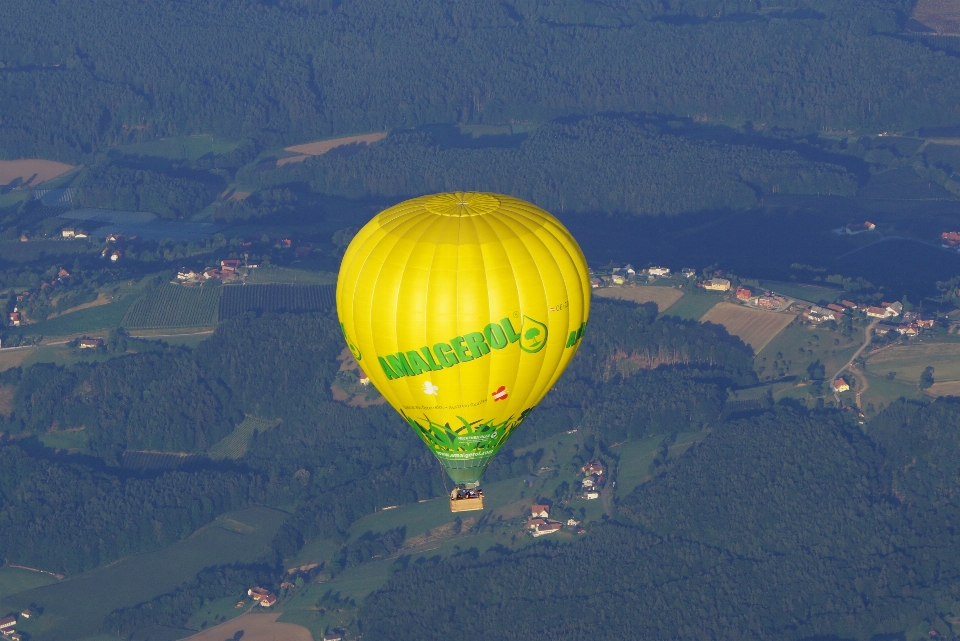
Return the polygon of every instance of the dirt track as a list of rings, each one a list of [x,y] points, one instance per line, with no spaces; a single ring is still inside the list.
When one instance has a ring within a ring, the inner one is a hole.
[[[387,132],[376,132],[378,133],[365,134],[309,143],[288,147],[284,150],[307,155],[322,155],[337,147],[353,144],[362,144],[366,145],[381,140],[387,136]]]

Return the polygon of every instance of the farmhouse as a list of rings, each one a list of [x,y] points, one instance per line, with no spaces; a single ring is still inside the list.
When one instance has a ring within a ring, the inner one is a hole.
[[[902,310],[900,303],[895,303],[884,307],[870,306],[865,310],[868,317],[881,318],[888,318],[899,315],[899,311],[894,306],[894,305],[898,306]]]
[[[119,250],[116,250],[110,254],[110,260],[113,262],[117,262],[123,255],[123,250],[117,249]]]
[[[743,287],[738,287],[735,293],[735,295],[738,300],[745,301],[749,300],[753,294],[751,290],[747,288]]]
[[[682,270],[681,268],[681,273],[684,277],[689,278],[695,277],[696,275],[696,270],[695,270],[691,268],[683,268]]]
[[[100,338],[85,338],[80,340],[79,345],[80,349],[98,348],[104,346],[104,341]]]
[[[248,596],[250,596],[262,606],[265,607],[270,607],[276,603],[278,597],[264,588],[258,586],[253,588],[248,589]]]
[[[657,267],[650,267],[648,270],[648,274],[654,276],[669,276],[671,270],[668,268],[656,266]]]
[[[625,281],[625,279],[623,275],[618,274],[614,274],[613,276],[612,274],[612,279],[613,283],[619,285],[623,285]]]
[[[13,312],[8,314],[9,322],[10,326],[15,326],[17,327],[21,325],[21,314],[18,312]]]
[[[832,303],[827,305],[827,309],[835,312],[838,316],[843,314],[844,308],[834,303]]]
[[[833,381],[833,390],[838,393],[849,391],[850,387],[843,377],[839,377]]]
[[[225,259],[220,262],[221,267],[227,267],[235,269],[241,267],[242,263],[239,259]]]
[[[29,240],[28,234],[24,233],[22,235],[21,233],[20,240],[22,242],[28,242]]]
[[[110,243],[114,243],[119,242],[125,239],[125,235],[121,234],[108,234],[106,237],[106,242]]]
[[[704,282],[703,285],[704,289],[715,291],[730,291],[731,284],[729,280],[721,278],[713,278]]]
[[[960,244],[960,232],[954,231],[950,231],[948,232],[943,232],[941,235],[942,245],[945,247],[955,247]]]
[[[897,332],[902,335],[911,336],[915,336],[919,334],[919,329],[917,323],[910,323],[897,326]]]
[[[892,331],[898,331],[898,325],[892,323],[882,322],[878,323],[874,329],[875,333],[879,335],[884,335]]]
[[[845,300],[841,300],[841,305],[844,307],[851,309],[858,309],[858,307],[857,303],[844,299]]]
[[[888,315],[893,316],[897,316],[901,315],[903,311],[903,305],[899,302],[887,303],[889,302],[882,302],[881,305],[887,311]]]
[[[533,536],[536,537],[554,533],[558,531],[562,528],[562,524],[555,522],[548,523],[538,526],[533,532]]]
[[[536,517],[549,518],[549,506],[535,504],[531,506],[531,513],[532,517]]]
[[[599,288],[601,283],[601,281],[600,280],[596,278],[592,278],[590,282],[591,282],[591,288]]]
[[[875,224],[869,221],[865,221],[862,223],[852,223],[847,225],[844,229],[845,233],[852,235],[868,231],[872,231],[876,228]]]
[[[73,228],[66,228],[61,231],[62,238],[74,238],[76,235],[76,230]]]
[[[835,320],[836,316],[834,312],[825,308],[817,306],[814,306],[803,314],[811,323],[818,323],[830,320]]]
[[[548,523],[545,519],[541,518],[532,518],[527,520],[527,527],[534,530],[541,525]]]
[[[934,328],[935,320],[931,318],[921,318],[916,321],[919,328],[929,329]]]
[[[0,630],[7,634],[7,631],[12,631],[15,625],[17,620],[15,615],[10,615],[0,619]]]
[[[583,488],[588,489],[593,488],[596,484],[595,477],[587,477],[582,480],[582,484]]]
[[[598,461],[590,461],[582,466],[581,470],[584,474],[589,475],[602,475],[604,471],[603,465]]]
[[[594,500],[599,498],[599,492],[595,491],[587,491],[584,496],[585,499],[590,500]]]

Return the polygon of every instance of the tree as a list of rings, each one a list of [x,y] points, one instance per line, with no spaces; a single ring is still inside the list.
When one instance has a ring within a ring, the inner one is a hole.
[[[922,371],[920,378],[919,388],[922,390],[929,389],[934,383],[934,369],[932,366],[928,366]]]

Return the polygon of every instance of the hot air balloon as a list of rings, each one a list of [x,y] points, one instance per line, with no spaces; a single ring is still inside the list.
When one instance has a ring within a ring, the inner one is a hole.
[[[360,230],[345,251],[338,279],[335,301],[346,343],[368,378],[438,458],[455,485],[450,497],[452,511],[482,509],[481,476],[495,454],[557,381],[578,348],[589,314],[590,286],[586,262],[576,241],[555,217],[532,204],[510,196],[477,192],[456,192],[417,197],[384,210]]]

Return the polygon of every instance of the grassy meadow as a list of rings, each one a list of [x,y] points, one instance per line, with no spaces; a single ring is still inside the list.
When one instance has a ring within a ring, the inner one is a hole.
[[[263,432],[279,424],[280,420],[272,419],[264,419],[248,416],[228,435],[209,448],[208,454],[213,460],[228,459],[237,459],[243,456],[246,452],[254,431]]]
[[[35,604],[44,610],[43,616],[17,626],[37,641],[64,641],[89,639],[100,634],[101,622],[112,610],[137,604],[175,589],[178,585],[191,579],[202,569],[214,565],[256,561],[286,516],[284,512],[263,507],[252,507],[226,514],[196,532],[184,541],[162,549],[130,557],[62,581],[13,594],[0,601],[0,609],[23,609]]]

